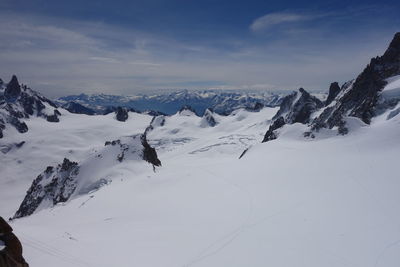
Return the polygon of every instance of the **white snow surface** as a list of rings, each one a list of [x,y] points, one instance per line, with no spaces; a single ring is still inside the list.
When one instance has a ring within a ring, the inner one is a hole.
[[[398,76],[394,76],[386,80],[388,83],[384,88],[382,91],[382,96],[385,98],[400,98],[400,75],[396,75]]]
[[[201,127],[201,117],[176,115],[165,118],[165,125],[155,124],[154,129],[148,132],[149,141],[155,148],[163,165],[154,172],[146,165],[126,166],[113,174],[113,182],[97,191],[74,199],[68,203],[40,211],[32,216],[13,221],[12,226],[24,245],[24,255],[31,266],[120,266],[161,267],[214,266],[245,267],[249,266],[304,267],[338,266],[367,267],[400,267],[400,230],[399,195],[400,181],[398,159],[400,148],[400,116],[386,120],[387,114],[375,119],[370,127],[351,119],[352,131],[346,136],[329,135],[323,138],[305,139],[301,136],[306,127],[299,124],[284,126],[277,140],[261,144],[262,137],[277,109],[266,108],[257,113],[239,110],[226,117],[215,115],[216,127]],[[118,122],[111,116],[87,116],[63,113],[60,124],[52,124],[40,119],[28,120],[29,133],[7,136],[7,142],[27,141],[24,147],[0,156],[0,183],[1,215],[13,215],[32,180],[49,165],[61,162],[66,155],[73,160],[81,160],[88,156],[93,148],[103,146],[105,141],[143,131],[150,122],[151,116],[130,113],[127,123]],[[244,157],[239,160],[240,152],[251,146]]]

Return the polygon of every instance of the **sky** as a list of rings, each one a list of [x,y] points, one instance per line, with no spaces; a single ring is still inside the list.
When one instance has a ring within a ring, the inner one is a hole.
[[[389,1],[285,0],[276,1],[254,0],[129,0],[99,1],[57,0],[0,0],[0,78],[7,82],[15,73],[21,82],[50,97],[84,93],[132,94],[164,89],[193,89],[294,90],[300,87],[311,90],[325,91],[334,80],[342,83],[356,77],[368,63],[371,58],[384,52],[395,32],[400,31],[400,1]]]

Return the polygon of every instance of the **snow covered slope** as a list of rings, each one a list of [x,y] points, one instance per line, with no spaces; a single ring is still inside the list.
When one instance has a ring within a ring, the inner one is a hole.
[[[0,205],[0,212],[4,217],[12,216],[16,209],[22,201],[33,180],[49,166],[55,166],[63,162],[64,157],[74,162],[80,162],[89,158],[97,151],[103,149],[106,141],[119,139],[121,136],[125,136],[143,133],[146,128],[149,124],[152,118],[151,116],[130,112],[128,120],[124,122],[116,121],[114,112],[103,116],[93,116],[78,114],[72,114],[63,109],[59,109],[62,120],[58,123],[51,123],[41,118],[32,117],[24,120],[29,128],[29,132],[21,134],[13,128],[8,128],[6,137],[0,140],[0,147],[4,148],[4,152],[0,152],[0,175],[1,201],[8,205]]]
[[[387,113],[374,119],[370,126],[354,128],[348,135],[305,141],[301,134],[306,126],[298,123],[287,125],[277,140],[260,144],[265,127],[277,109],[263,109],[259,114],[240,110],[228,117],[214,116],[218,124],[214,127],[201,127],[201,118],[194,115],[187,116],[180,114],[165,118],[164,123],[154,123],[153,129],[148,132],[148,138],[156,147],[163,166],[154,173],[151,169],[124,168],[112,183],[95,192],[74,199],[66,204],[43,210],[29,217],[13,221],[13,226],[25,246],[25,254],[32,266],[141,266],[145,267],[186,266],[282,266],[311,267],[324,266],[397,267],[400,262],[400,215],[398,211],[400,181],[398,176],[397,159],[400,148],[400,116],[386,120]],[[250,144],[254,144],[242,159],[238,159],[239,152]]]
[[[224,117],[209,109],[201,118],[187,106],[172,116],[140,114],[124,108],[104,116],[72,114],[60,109],[61,121],[55,124],[34,116],[23,119],[29,129],[28,135],[11,128],[1,141],[0,176],[0,214],[11,217],[18,208],[33,179],[42,174],[29,192],[53,203],[41,206],[30,216],[13,220],[12,225],[24,246],[25,257],[32,266],[105,266],[173,267],[178,266],[230,267],[257,266],[318,267],[396,267],[400,266],[400,178],[398,164],[400,148],[400,97],[384,94],[396,90],[400,71],[400,33],[398,33],[383,56],[373,59],[356,80],[343,85],[331,84],[328,102],[321,102],[302,89],[286,98],[279,108],[262,108],[258,105],[251,109],[241,108]],[[144,148],[152,146],[164,166],[154,169],[146,161]],[[44,177],[49,177],[58,185],[47,195],[37,185],[47,186],[52,182],[42,184]],[[318,122],[318,133],[307,139],[303,134]],[[121,150],[134,152],[131,159],[120,163]],[[261,143],[269,126],[271,134],[267,142]],[[148,144],[139,141],[137,133],[147,137]],[[123,145],[133,141],[132,150]],[[346,135],[338,135],[341,126]]]

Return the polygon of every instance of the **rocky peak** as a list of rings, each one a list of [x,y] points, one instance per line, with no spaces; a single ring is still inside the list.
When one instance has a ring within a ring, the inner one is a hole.
[[[212,111],[213,110],[207,109],[206,110],[202,118],[201,122],[201,126],[204,127],[215,127],[217,125],[217,121],[215,120],[214,115]]]
[[[313,121],[311,129],[317,131],[321,128],[329,128],[338,127],[339,133],[344,134],[348,132],[344,118],[345,116],[356,117],[360,119],[367,124],[371,123],[371,118],[377,114],[376,110],[381,91],[387,83],[386,79],[400,74],[400,33],[396,33],[392,41],[383,56],[373,58],[367,66],[352,84],[348,84],[347,86],[343,86],[340,92],[336,97],[336,103],[334,106],[325,108],[318,118]],[[387,106],[393,106],[398,102],[394,102]]]
[[[19,208],[13,218],[18,218],[30,215],[36,211],[39,206],[47,205],[52,206],[58,204],[58,203],[67,201],[74,192],[77,184],[76,178],[79,172],[79,167],[77,162],[73,162],[66,158],[64,158],[63,162],[56,167],[50,166],[34,180]]]
[[[255,104],[249,107],[244,108],[248,111],[253,112],[258,112],[264,108],[264,104],[260,103],[261,102],[256,102]]]
[[[391,42],[388,48],[382,57],[383,60],[387,62],[398,62],[400,57],[400,32],[397,32]]]
[[[295,123],[308,123],[310,119],[311,114],[323,106],[322,101],[308,93],[305,89],[301,88],[300,87],[299,91],[301,95],[293,104],[290,110],[285,119],[285,122],[290,124]]]
[[[277,113],[273,118],[268,130],[264,136],[263,142],[271,141],[278,137],[278,130],[287,124],[300,123],[304,124],[309,123],[312,114],[319,109],[323,107],[323,102],[314,96],[313,96],[304,89],[300,88],[298,92],[294,92],[284,98],[281,104],[280,108]]]
[[[336,97],[340,91],[342,89],[339,86],[338,82],[334,82],[330,84],[329,91],[328,96],[325,103],[325,106],[328,106]]]
[[[58,122],[61,114],[57,109],[56,111],[57,106],[53,102],[36,92],[25,86],[20,85],[16,76],[14,75],[11,80],[7,85],[2,98],[2,100],[0,95],[0,116],[0,138],[3,138],[3,132],[8,124],[16,128],[20,133],[24,133],[28,131],[28,127],[22,120],[34,116],[41,117],[50,122]]]
[[[127,120],[129,116],[128,114],[128,110],[127,108],[117,107],[116,112],[115,110],[116,115],[116,119],[119,121],[123,122]]]
[[[92,192],[111,182],[114,172],[111,170],[124,162],[129,161],[129,164],[135,162],[145,161],[153,165],[153,170],[162,164],[159,160],[155,149],[149,145],[144,134],[128,136],[115,140],[105,142],[105,146],[99,150],[95,150],[93,154],[81,162],[74,162],[64,157],[63,162],[55,166],[48,166],[33,182],[28,190],[24,199],[13,218],[18,218],[31,215],[39,209],[51,207],[59,203],[66,202],[74,197]]]
[[[11,81],[8,83],[4,92],[4,96],[6,100],[7,101],[11,101],[16,99],[21,93],[21,87],[16,76],[14,75],[13,74]]]

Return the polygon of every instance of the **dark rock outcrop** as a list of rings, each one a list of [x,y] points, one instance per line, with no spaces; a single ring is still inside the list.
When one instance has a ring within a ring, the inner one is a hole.
[[[58,203],[66,202],[76,196],[92,192],[111,182],[108,178],[107,172],[121,162],[145,161],[153,165],[153,169],[161,165],[161,161],[159,160],[155,149],[149,145],[144,134],[122,137],[121,139],[105,142],[105,147],[99,151],[95,151],[90,157],[79,163],[71,161],[65,157],[62,163],[56,166],[48,166],[33,182],[28,190],[24,199],[13,218],[18,218],[30,215],[40,208],[52,207]]]
[[[340,91],[341,89],[338,83],[339,82],[334,82],[330,84],[329,91],[328,96],[325,103],[325,106],[328,106],[336,97]]]
[[[151,121],[149,126],[145,129],[145,131],[144,135],[146,135],[155,128],[157,127],[161,127],[165,125],[166,120],[164,115],[157,115],[159,116],[154,116]]]
[[[310,122],[311,116],[314,112],[323,107],[323,102],[310,94],[301,87],[298,92],[294,92],[284,98],[281,104],[280,108],[277,113],[273,118],[270,126],[264,137],[262,142],[272,141],[278,137],[277,130],[282,127],[286,124],[290,124],[299,123],[306,124]]]
[[[148,144],[147,140],[146,135],[141,135],[141,140],[143,147],[143,159],[148,162],[152,164],[154,166],[161,166],[161,161],[159,160],[155,149]]]
[[[4,92],[4,97],[6,101],[11,101],[16,100],[21,93],[21,87],[16,76],[14,75],[13,74],[11,81],[8,83]]]
[[[338,127],[339,133],[346,134],[348,130],[345,125],[344,117],[348,116],[352,117],[356,117],[362,120],[365,124],[370,124],[372,117],[376,115],[381,91],[387,83],[386,79],[400,74],[400,33],[396,33],[388,48],[383,56],[373,58],[367,66],[357,78],[350,84],[344,84],[336,98],[336,103],[334,106],[325,108],[318,118],[313,121],[311,127],[311,131],[317,131],[322,128],[329,128]],[[381,103],[381,111],[394,106],[399,100],[394,101],[392,99],[390,103]]]
[[[117,110],[115,111],[116,115],[116,119],[119,121],[124,122],[128,119],[129,115],[128,114],[128,109],[120,107],[117,107]]]
[[[5,249],[0,250],[0,266],[5,267],[29,267],[25,260],[23,256],[23,248],[21,243],[17,236],[13,232],[12,228],[0,215],[0,240],[5,244]]]
[[[157,155],[156,150],[149,145],[145,134],[140,134],[142,135],[138,135],[131,137],[127,137],[130,138],[140,140],[140,144],[142,147],[141,152],[139,155],[140,158],[150,163],[154,166],[161,166],[161,162],[158,158]],[[130,144],[125,141],[121,141],[119,138],[118,140],[108,141],[105,142],[105,146],[119,146],[120,150],[117,156],[117,160],[120,162],[124,161],[127,153],[129,151],[136,151],[135,147],[134,149],[135,144]]]
[[[58,203],[67,201],[74,191],[75,191],[77,183],[75,178],[79,172],[79,168],[78,163],[71,161],[64,157],[63,163],[55,167],[50,166],[34,180],[19,208],[13,218],[18,218],[28,216],[35,212],[38,207],[45,204],[46,201],[49,206],[55,205]]]
[[[19,84],[17,77],[14,75],[11,80],[7,85],[4,91],[4,95],[0,94],[0,138],[2,138],[4,129],[6,129],[7,125],[10,125],[16,128],[18,132],[23,133],[28,132],[28,127],[23,120],[34,116],[41,117],[49,121],[55,122],[59,121],[60,113],[56,110],[57,106],[53,102],[27,87]],[[54,115],[48,116],[49,111],[44,112],[46,105],[48,109],[54,108]]]
[[[284,126],[285,125],[285,121],[283,117],[279,117],[270,125],[268,130],[264,136],[262,142],[267,142],[272,140],[277,139],[277,135],[275,131],[276,130]]]
[[[201,125],[203,127],[209,126],[210,127],[215,127],[217,125],[217,121],[215,120],[214,115],[212,111],[213,110],[207,109],[204,114],[202,118]]]
[[[52,115],[48,115],[46,119],[49,122],[59,122],[59,120],[58,116],[62,114],[57,110],[54,110],[54,114]]]
[[[299,89],[300,94],[301,94],[299,99],[295,102],[291,109],[288,113],[285,118],[285,122],[290,124],[295,123],[300,123],[304,124],[309,122],[311,114],[317,110],[323,107],[323,105],[322,101],[315,97],[311,95],[306,91],[302,88]]]
[[[264,104],[260,103],[261,102],[256,102],[253,106],[244,108],[248,111],[253,112],[258,112],[264,108],[265,107]]]

